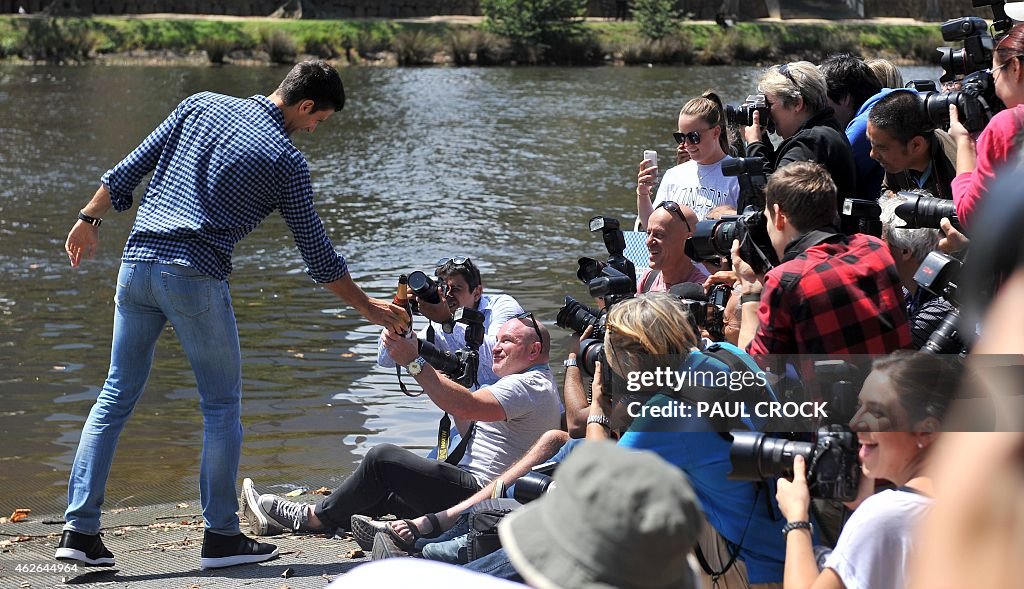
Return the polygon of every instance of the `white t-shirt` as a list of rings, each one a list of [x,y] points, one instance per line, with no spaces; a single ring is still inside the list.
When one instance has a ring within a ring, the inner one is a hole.
[[[401,587],[414,587],[418,589],[447,589],[460,588],[487,589],[523,589],[524,585],[468,570],[460,566],[417,558],[394,558],[361,564],[339,577],[329,585],[327,589],[355,589]]]
[[[505,411],[506,420],[495,422],[476,422],[476,429],[459,466],[474,476],[481,486],[485,486],[505,471],[526,452],[539,437],[547,431],[560,428],[561,404],[557,386],[549,367],[542,365],[521,373],[509,375],[486,387],[494,396]]]
[[[847,589],[902,589],[908,585],[908,565],[914,545],[916,527],[932,503],[932,499],[916,493],[897,490],[885,490],[865,500],[855,511],[843,529],[835,549],[826,560],[824,566],[833,569],[838,575]]]
[[[739,202],[740,190],[738,178],[722,175],[721,164],[732,157],[727,156],[718,162],[706,165],[700,164],[692,160],[673,167],[665,173],[658,188],[653,206],[657,207],[660,202],[667,200],[686,205],[695,211],[699,220],[703,220],[711,209],[725,204],[735,208]]]

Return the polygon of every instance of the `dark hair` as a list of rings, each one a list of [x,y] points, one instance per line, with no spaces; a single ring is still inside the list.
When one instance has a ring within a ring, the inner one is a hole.
[[[454,260],[450,259],[435,270],[435,276],[446,281],[451,275],[457,274],[463,277],[467,283],[469,289],[474,290],[482,283],[481,276],[479,269],[471,260],[467,258],[464,263],[456,264]]]
[[[680,114],[698,117],[706,123],[720,128],[719,141],[723,151],[728,155],[730,151],[726,129],[723,104],[721,99],[714,91],[706,90],[701,96],[690,100],[682,107]]]
[[[900,403],[907,412],[911,425],[928,417],[942,421],[949,406],[957,394],[962,380],[964,371],[962,363],[957,355],[937,355],[911,350],[901,350],[875,360],[872,365],[872,371],[885,371],[899,397]]]
[[[281,82],[277,90],[285,106],[291,106],[303,100],[312,100],[314,104],[314,112],[329,109],[336,111],[341,111],[345,103],[345,94],[342,82],[338,73],[330,64],[322,60],[308,60],[296,64]]]
[[[828,97],[834,102],[838,103],[849,96],[851,100],[851,107],[855,112],[872,96],[878,93],[882,87],[873,71],[860,57],[847,53],[837,53],[829,56],[819,65],[819,69],[826,80]]]
[[[901,143],[905,145],[916,136],[924,136],[933,131],[935,127],[925,112],[920,96],[915,91],[903,90],[895,90],[876,102],[871,108],[868,119],[873,126],[890,134]]]
[[[786,165],[771,175],[765,190],[767,209],[773,220],[775,215],[773,205],[778,204],[780,211],[786,214],[789,223],[797,230],[803,232],[834,224],[837,216],[837,188],[831,176],[823,166],[815,162],[799,161]]]
[[[1016,57],[1024,56],[1024,23],[1016,23],[996,45],[994,52],[999,58],[1000,64]]]

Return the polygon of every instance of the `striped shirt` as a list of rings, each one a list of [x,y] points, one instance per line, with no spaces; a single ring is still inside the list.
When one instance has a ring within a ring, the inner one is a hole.
[[[279,210],[290,228],[311,277],[320,284],[337,280],[348,272],[344,257],[335,251],[314,208],[309,172],[305,159],[286,133],[283,112],[267,97],[258,95],[245,99],[206,92],[187,97],[131,154],[103,175],[101,182],[109,189],[114,209],[124,211],[133,205],[133,192],[148,172],[154,172],[139,205],[138,214],[123,253],[123,261],[158,262],[192,267],[217,279],[226,280],[232,269],[231,257],[235,244],[262,222],[273,210]]]

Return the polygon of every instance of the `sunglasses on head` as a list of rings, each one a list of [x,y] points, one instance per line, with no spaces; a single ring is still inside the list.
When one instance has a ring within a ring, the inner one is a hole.
[[[677,203],[673,201],[663,201],[654,209],[663,208],[667,211],[678,216],[683,221],[687,228],[688,232],[692,233],[692,229],[686,217]]]
[[[682,132],[673,132],[672,134],[677,143],[678,144],[682,144],[686,141],[693,145],[698,145],[701,139],[702,133],[709,129],[705,129],[700,131]]]
[[[524,319],[529,319],[537,337],[539,342],[543,345],[543,338],[537,322],[532,312],[524,312],[514,316],[513,318],[521,320]]]
[[[464,266],[471,263],[471,258],[464,256],[460,256],[456,257],[444,257],[438,260],[435,265],[436,268],[440,268],[450,263],[454,266]]]

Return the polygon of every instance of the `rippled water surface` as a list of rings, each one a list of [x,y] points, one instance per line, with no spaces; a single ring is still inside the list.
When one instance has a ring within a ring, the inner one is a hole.
[[[420,69],[344,69],[348,106],[313,134],[294,138],[309,160],[320,213],[337,248],[345,253],[355,280],[374,296],[391,297],[398,272],[425,269],[442,255],[467,254],[481,263],[488,290],[510,293],[551,325],[564,293],[584,295],[575,278],[576,257],[605,255],[600,238],[587,232],[588,217],[600,213],[633,221],[635,168],[644,149],[658,148],[664,162],[672,159],[675,116],[684,100],[711,86],[733,103],[753,91],[759,71],[753,68],[604,68]],[[105,377],[109,358],[114,284],[121,250],[135,211],[106,216],[97,257],[72,270],[62,246],[76,213],[94,192],[101,174],[127,153],[186,96],[205,89],[241,96],[270,92],[287,71],[279,68],[0,67],[0,408],[0,515],[20,506],[53,513],[64,509],[68,472],[83,421]],[[273,215],[236,248],[231,282],[243,351],[245,441],[241,472],[268,487],[332,485],[349,473],[370,444],[387,441],[418,449],[431,445],[439,414],[428,401],[402,396],[392,372],[374,366],[377,330],[308,278],[283,220]],[[147,390],[122,436],[107,493],[107,507],[173,501],[197,497],[201,420],[192,373],[170,330],[162,337]],[[905,69],[907,79],[937,77],[931,69]],[[555,355],[564,354],[566,334],[555,330]]]

